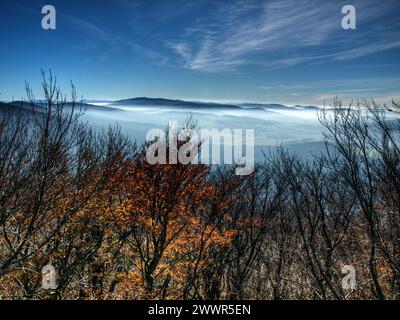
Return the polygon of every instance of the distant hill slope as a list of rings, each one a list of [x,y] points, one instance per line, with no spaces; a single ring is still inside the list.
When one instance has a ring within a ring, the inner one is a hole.
[[[3,111],[15,112],[19,111],[19,112],[23,111],[24,112],[31,113],[33,107],[36,112],[43,112],[46,105],[46,103],[38,101],[33,104],[23,101],[16,101],[12,102],[4,103],[6,102],[0,102],[0,112]],[[79,102],[75,104],[75,109],[78,110],[81,108],[89,110],[106,111],[112,111],[116,109],[105,106],[101,106],[85,103],[81,103]],[[72,102],[67,102],[63,105],[66,109],[72,108]]]
[[[112,102],[111,105],[132,106],[148,106],[178,108],[191,108],[214,109],[235,109],[258,110],[267,110],[271,111],[276,110],[285,110],[314,109],[320,109],[315,106],[303,106],[297,105],[293,107],[275,103],[270,104],[256,103],[240,103],[236,104],[230,103],[221,103],[207,102],[189,101],[168,99],[162,98],[158,98],[139,97],[135,98],[117,100]]]
[[[315,106],[304,106],[298,105],[292,106],[288,106],[281,104],[273,103],[269,104],[259,103],[240,103],[236,104],[232,103],[217,103],[211,102],[189,101],[159,98],[136,97],[138,98],[132,98],[113,101],[110,101],[104,105],[98,105],[85,102],[77,102],[75,106],[78,110],[81,107],[89,111],[113,111],[118,110],[122,111],[124,110],[117,107],[130,107],[141,106],[171,109],[203,109],[218,110],[216,109],[256,111],[260,110],[267,112],[281,111],[312,110],[318,110],[319,108]],[[0,107],[4,110],[5,107],[9,108],[11,107],[26,111],[32,111],[32,104],[22,101],[16,101],[8,103],[1,102]],[[39,100],[35,102],[34,106],[39,113],[41,109],[46,106],[46,102]],[[66,102],[64,107],[68,108],[72,107],[72,102]]]
[[[246,108],[246,109],[251,108],[267,109],[288,110],[294,110],[295,108],[281,104],[274,103],[270,104],[256,103],[241,103],[240,106]]]
[[[32,105],[29,103],[21,101],[16,101],[8,103],[2,102],[0,102],[0,112],[7,112],[13,114],[22,113],[26,114],[30,114],[32,113]],[[38,106],[39,105],[34,105],[33,107],[36,111],[41,112],[42,107]]]
[[[237,109],[241,107],[236,105],[230,104],[224,104],[208,102],[203,102],[189,101],[166,99],[162,98],[158,98],[136,97],[138,98],[133,98],[114,101],[112,104],[115,105],[126,105],[147,106],[168,107],[191,108],[222,108]]]
[[[93,104],[86,103],[80,102],[76,102],[75,105],[75,109],[79,110],[81,108],[89,110],[107,111],[111,111],[115,110],[115,109],[105,106],[101,106]],[[72,108],[73,105],[72,102],[66,102],[64,105],[64,107],[68,108]],[[46,103],[38,103],[38,105],[42,106],[46,106]]]

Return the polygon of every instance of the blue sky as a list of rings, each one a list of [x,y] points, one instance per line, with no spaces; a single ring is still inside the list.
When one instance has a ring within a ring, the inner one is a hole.
[[[336,95],[345,100],[363,97],[372,97],[383,103],[400,97],[400,0],[317,1],[279,0],[273,1],[231,0],[227,1],[117,0],[51,0],[43,1],[1,0],[0,5],[0,100],[18,99],[24,95],[24,80],[28,81],[36,91],[40,92],[40,68],[53,70],[65,90],[70,79],[77,86],[79,94],[88,99],[114,99],[141,96],[213,101],[232,101],[277,102],[291,104],[320,104]],[[57,13],[57,30],[43,30],[41,26],[41,7],[47,4],[55,6]],[[357,30],[343,30],[341,26],[341,7],[346,4],[354,5],[357,15]]]

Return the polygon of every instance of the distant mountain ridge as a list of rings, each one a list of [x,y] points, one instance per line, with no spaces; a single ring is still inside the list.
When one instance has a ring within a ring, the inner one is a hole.
[[[275,103],[268,104],[260,103],[236,103],[238,104],[228,103],[205,102],[197,101],[188,101],[176,99],[157,98],[139,97],[135,97],[137,98],[132,98],[113,101],[111,105],[139,106],[148,106],[167,107],[190,108],[208,108],[231,109],[242,109],[253,110],[274,109],[289,110],[308,109],[320,109],[315,106],[305,106],[297,105],[293,107],[281,104]]]
[[[303,106],[302,105],[288,106],[283,104],[275,103],[265,104],[267,103],[220,103],[214,102],[188,101],[176,99],[137,97],[135,98],[131,98],[104,102],[100,105],[96,104],[97,101],[104,101],[102,100],[86,100],[76,103],[77,108],[82,107],[88,110],[107,111],[112,111],[118,109],[119,106],[129,107],[142,106],[164,108],[191,109],[220,109],[243,110],[252,111],[263,110],[269,112],[276,110],[286,110],[290,111],[303,110],[317,110],[321,108],[309,105]],[[21,108],[27,110],[33,108],[30,103],[22,101],[16,101],[12,102],[1,102],[0,106],[4,110],[4,106]],[[35,107],[40,108],[46,105],[46,102],[39,100],[35,101]],[[72,107],[72,102],[66,102],[65,107]]]
[[[231,108],[235,109],[240,108],[240,106],[231,104],[225,104],[210,102],[187,101],[176,99],[177,100],[161,98],[156,98],[139,97],[135,98],[125,99],[114,101],[111,105],[123,105],[152,106],[163,107],[161,106],[170,107],[195,108]]]
[[[33,102],[33,104],[29,102],[24,101],[2,102],[0,100],[0,111],[5,110],[18,111],[16,110],[27,112],[32,112],[32,108],[37,112],[43,112],[45,107],[46,107],[47,103],[40,100]],[[80,102],[76,102],[74,106],[77,111],[81,108],[84,109],[96,110],[101,111],[112,111],[116,109],[109,107],[86,103]],[[72,102],[65,102],[64,105],[65,108],[72,108],[73,104]]]

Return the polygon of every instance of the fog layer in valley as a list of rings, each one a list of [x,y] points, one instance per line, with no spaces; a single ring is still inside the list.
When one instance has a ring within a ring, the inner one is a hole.
[[[200,128],[210,129],[214,128],[220,130],[225,128],[232,129],[243,129],[243,138],[245,129],[254,129],[255,141],[255,156],[258,161],[262,156],[262,150],[267,151],[271,147],[282,144],[290,150],[307,157],[318,152],[323,148],[322,139],[322,127],[318,120],[318,108],[310,106],[295,106],[291,107],[277,104],[243,104],[239,105],[183,102],[175,103],[175,100],[137,98],[114,102],[102,103],[94,102],[100,107],[94,108],[88,105],[84,118],[92,126],[96,128],[103,128],[116,123],[120,126],[122,131],[139,142],[144,142],[148,130],[155,128],[166,129],[169,121],[176,121],[179,127],[183,126],[186,120],[190,117],[197,121]]]

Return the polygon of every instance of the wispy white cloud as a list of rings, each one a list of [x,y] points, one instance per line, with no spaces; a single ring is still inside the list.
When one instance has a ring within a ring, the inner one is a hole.
[[[380,78],[376,77],[369,77],[365,78],[343,79],[333,80],[325,80],[296,83],[278,82],[272,82],[266,85],[261,86],[257,89],[264,92],[269,96],[273,98],[279,98],[286,97],[287,101],[308,101],[308,103],[321,105],[326,101],[332,100],[333,98],[338,97],[344,101],[349,101],[362,98],[372,98],[380,102],[390,102],[392,98],[398,99],[400,88],[400,77],[394,77]]]
[[[259,89],[264,90],[276,90],[280,91],[291,90],[306,90],[327,89],[336,90],[339,88],[351,90],[356,91],[371,90],[371,84],[375,85],[374,86],[374,90],[378,90],[394,88],[400,88],[400,77],[395,77],[377,78],[369,77],[367,78],[341,79],[324,80],[296,83],[292,84],[288,83],[274,82],[264,86],[260,86]]]
[[[68,15],[63,14],[66,20],[75,28],[88,35],[87,39],[91,48],[97,44],[99,45],[100,60],[105,60],[108,53],[115,52],[113,51],[127,49],[135,52],[149,60],[155,61],[158,63],[165,63],[168,59],[167,57],[156,51],[152,50],[145,46],[141,45],[136,42],[132,41],[125,36],[121,36],[100,27],[91,21]],[[105,43],[107,46],[103,47]]]
[[[185,68],[209,72],[232,71],[244,66],[255,65],[261,65],[272,68],[292,66],[301,63],[331,59],[339,60],[355,58],[384,50],[400,47],[400,30],[398,20],[391,20],[387,18],[399,4],[397,0],[388,0],[381,4],[371,0],[353,1],[357,11],[358,30],[341,30],[341,9],[345,2],[341,1],[326,1],[306,0],[301,2],[294,0],[276,0],[264,2],[239,0],[229,4],[221,3],[214,12],[195,20],[193,24],[185,29],[180,38],[168,42],[167,46],[175,52]]]

